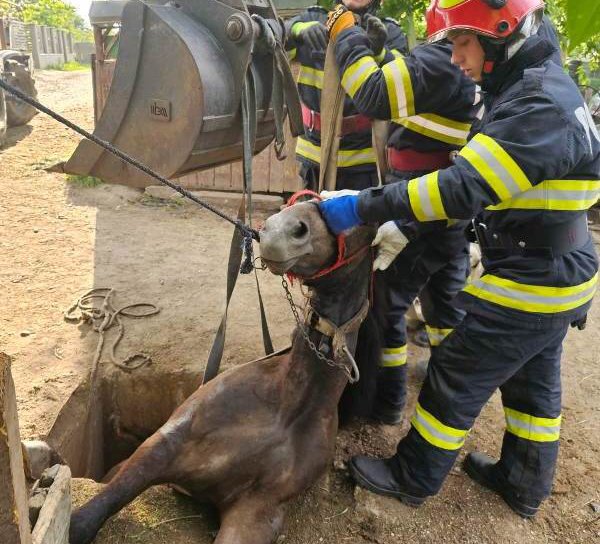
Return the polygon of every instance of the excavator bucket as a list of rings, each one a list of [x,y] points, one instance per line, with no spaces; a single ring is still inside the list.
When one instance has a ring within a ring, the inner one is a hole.
[[[169,179],[241,159],[243,134],[240,103],[247,70],[251,69],[255,80],[257,129],[254,152],[258,153],[273,140],[275,130],[272,97],[274,63],[271,54],[253,54],[257,26],[250,16],[255,13],[266,19],[277,20],[277,13],[271,0],[130,0],[93,2],[90,18],[93,24],[112,18],[120,25],[116,65],[104,107],[93,133]],[[143,187],[156,183],[153,179],[88,140],[82,140],[73,155],[61,168],[66,173],[95,176],[107,182]],[[302,7],[312,2],[287,0],[282,3],[288,12],[291,7]]]

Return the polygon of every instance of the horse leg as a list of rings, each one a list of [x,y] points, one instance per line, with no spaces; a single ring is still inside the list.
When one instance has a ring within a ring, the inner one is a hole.
[[[99,494],[73,513],[71,519],[69,540],[70,544],[86,544],[92,541],[106,520],[117,512],[150,486],[163,482],[168,475],[168,469],[177,454],[177,442],[159,431],[150,437],[136,450]]]
[[[258,497],[248,497],[240,500],[221,513],[221,526],[214,544],[270,544],[274,542],[282,527],[284,513],[281,504]]]

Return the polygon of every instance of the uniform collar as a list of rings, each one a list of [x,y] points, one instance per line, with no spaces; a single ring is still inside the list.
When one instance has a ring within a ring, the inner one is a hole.
[[[518,52],[509,60],[498,65],[489,76],[486,77],[482,83],[482,90],[495,96],[522,78],[524,70],[538,66],[548,59],[551,58],[555,51],[554,45],[546,39],[538,36],[533,36],[526,41]]]

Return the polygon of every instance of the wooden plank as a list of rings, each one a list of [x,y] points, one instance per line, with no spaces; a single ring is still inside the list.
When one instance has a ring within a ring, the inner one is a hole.
[[[59,470],[44,502],[32,534],[32,540],[33,544],[68,544],[69,526],[72,506],[71,503],[71,472],[68,466],[62,465]]]
[[[0,352],[0,521],[0,535],[2,544],[31,544],[31,535],[29,526],[28,503],[28,497],[24,471],[17,411],[16,396],[10,368],[12,360],[5,354]]]
[[[214,169],[214,189],[219,190],[230,190],[231,186],[231,165],[227,164],[227,165],[220,166]]]

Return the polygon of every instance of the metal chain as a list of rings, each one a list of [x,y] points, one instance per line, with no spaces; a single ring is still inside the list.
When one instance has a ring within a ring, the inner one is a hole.
[[[296,322],[303,337],[310,349],[317,357],[321,361],[332,367],[342,370],[348,377],[349,381],[354,382],[355,379],[347,365],[340,361],[336,361],[325,356],[317,347],[310,337],[307,328],[301,319],[296,305],[290,292],[289,285],[284,276],[282,276],[282,285]]]

